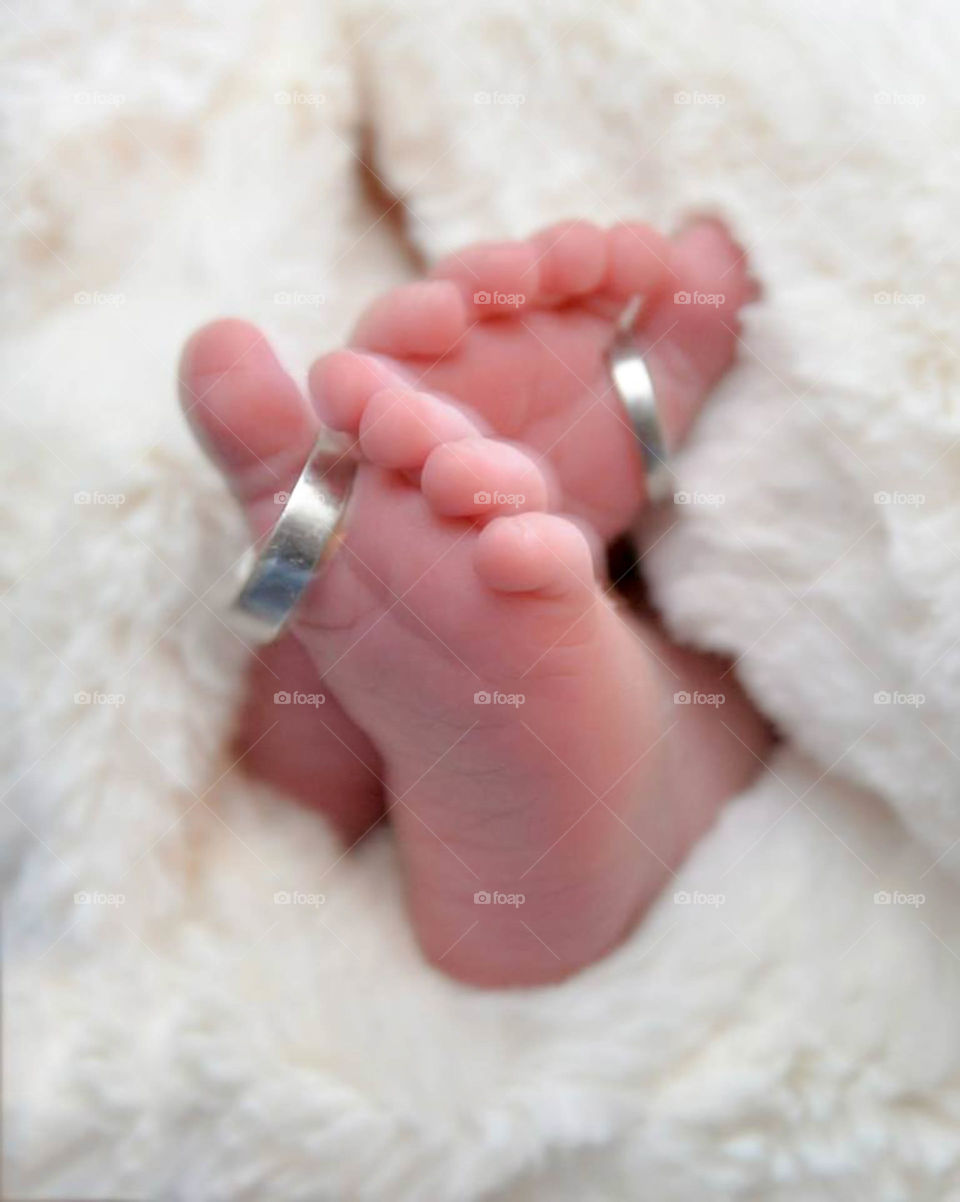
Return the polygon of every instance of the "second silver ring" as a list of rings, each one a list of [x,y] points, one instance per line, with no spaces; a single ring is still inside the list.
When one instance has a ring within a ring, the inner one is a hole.
[[[614,388],[623,407],[643,457],[648,495],[654,502],[672,497],[675,479],[669,465],[670,454],[658,406],[654,385],[643,354],[638,344],[634,325],[642,304],[642,298],[637,297],[629,303],[618,320],[614,337],[607,352],[607,362]]]

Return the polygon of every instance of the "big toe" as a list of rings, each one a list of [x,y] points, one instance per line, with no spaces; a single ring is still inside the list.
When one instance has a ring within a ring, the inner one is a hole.
[[[316,422],[294,381],[282,366],[261,332],[247,322],[229,319],[217,321],[200,329],[188,340],[182,352],[178,376],[181,404],[193,431],[223,475],[245,511],[253,531],[259,533],[270,526],[276,515],[276,510],[310,452],[316,436]]]
[[[749,274],[744,253],[718,221],[701,219],[686,229],[675,241],[672,254],[673,290],[665,290],[654,298],[642,321],[642,338],[648,348],[647,358],[656,387],[669,441],[675,445],[687,434],[705,398],[734,360],[740,332],[739,314],[742,306],[755,296],[755,286]]]

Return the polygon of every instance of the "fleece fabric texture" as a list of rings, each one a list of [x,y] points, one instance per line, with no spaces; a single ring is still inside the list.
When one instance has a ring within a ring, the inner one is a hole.
[[[4,1183],[9,1196],[296,1202],[524,1202],[938,1200],[960,1198],[960,768],[956,714],[960,693],[960,358],[957,354],[959,22],[952,4],[670,0],[269,3],[264,0],[41,0],[9,6],[2,84],[9,119],[3,127],[0,566],[3,594]],[[725,652],[784,740],[752,789],[734,800],[627,944],[558,988],[489,995],[460,987],[422,964],[405,923],[390,838],[382,833],[346,857],[321,820],[234,768],[228,740],[247,654],[221,617],[244,532],[236,509],[185,433],[173,399],[178,344],[202,319],[231,312],[261,323],[296,370],[342,340],[366,300],[469,239],[516,236],[559,217],[642,218],[672,228],[699,211],[721,215],[746,247],[763,295],[748,313],[738,361],[676,464],[681,502],[646,523],[646,569],[665,620],[683,640]]]

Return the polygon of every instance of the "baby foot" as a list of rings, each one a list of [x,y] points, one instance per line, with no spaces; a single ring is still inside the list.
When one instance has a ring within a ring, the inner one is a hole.
[[[360,397],[356,425],[364,461],[358,470],[342,545],[309,590],[294,627],[324,678],[380,751],[415,929],[428,958],[461,979],[490,986],[552,981],[590,962],[616,943],[709,821],[719,799],[708,786],[686,797],[678,794],[671,696],[683,684],[661,666],[659,635],[631,630],[598,583],[589,543],[576,524],[544,511],[550,486],[536,463],[516,447],[484,437],[466,413],[432,394],[407,388],[399,375],[386,387],[373,387],[362,359],[351,360],[357,378],[342,382]],[[731,737],[719,754],[750,761],[750,754]],[[698,744],[716,749],[698,728]]]
[[[283,497],[296,479],[316,437],[317,421],[259,331],[244,322],[219,321],[196,332],[183,351],[179,373],[181,400],[192,429],[223,474],[242,507],[255,537],[265,532],[277,518]],[[256,653],[250,663],[246,701],[238,717],[235,752],[244,769],[309,805],[323,809],[349,845],[355,842],[382,813],[379,759],[368,739],[345,714],[295,637],[287,635]],[[298,705],[295,698],[313,699]]]
[[[605,540],[625,531],[639,512],[645,493],[643,464],[618,397],[612,392],[605,357],[617,318],[631,297],[645,297],[636,327],[657,392],[658,404],[669,446],[682,441],[703,400],[732,361],[737,339],[739,309],[753,294],[742,253],[718,222],[700,221],[671,242],[640,224],[620,224],[605,232],[583,221],[552,227],[526,241],[472,246],[440,263],[429,280],[400,287],[374,302],[360,319],[352,340],[354,349],[334,352],[316,362],[310,374],[311,394],[323,419],[355,433],[364,406],[365,388],[389,382],[399,367],[409,384],[445,393],[481,414],[490,431],[521,442],[550,464],[561,487],[563,509],[588,520]],[[358,352],[367,352],[363,377],[355,368]]]

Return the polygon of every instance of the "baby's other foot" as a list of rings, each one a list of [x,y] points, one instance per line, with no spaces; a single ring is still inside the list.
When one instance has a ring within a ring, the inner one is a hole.
[[[359,466],[342,545],[309,591],[295,622],[298,635],[347,710],[381,752],[415,930],[429,959],[461,979],[490,986],[553,981],[588,963],[617,943],[709,820],[716,802],[674,796],[667,752],[672,690],[657,660],[654,635],[646,643],[627,626],[598,583],[589,544],[575,523],[543,511],[549,485],[533,460],[515,447],[481,436],[467,414],[434,394],[408,389],[399,375],[384,388],[359,358],[341,362],[342,387],[357,396],[356,430],[366,462]]]
[[[255,537],[264,533],[273,523],[316,438],[317,421],[293,380],[288,376],[260,332],[245,322],[224,319],[201,329],[189,340],[182,354],[179,375],[181,402],[191,427],[237,497]],[[251,658],[244,700],[238,711],[235,750],[241,767],[309,805],[322,809],[349,845],[356,841],[383,813],[378,758],[368,739],[345,714],[296,639],[288,635],[259,650]]]
[[[656,388],[659,408],[669,445],[679,445],[704,399],[732,361],[738,334],[738,312],[753,293],[742,253],[717,221],[697,222],[671,242],[641,224],[621,224],[604,231],[582,221],[552,227],[525,241],[471,246],[439,263],[429,280],[401,287],[376,300],[359,320],[352,342],[355,350],[337,351],[317,361],[311,373],[311,393],[322,417],[343,429],[356,431],[363,405],[349,363],[358,351],[370,352],[368,362],[386,384],[400,367],[408,384],[446,393],[480,414],[493,432],[521,442],[552,465],[563,491],[563,509],[588,520],[605,540],[626,530],[639,512],[645,493],[643,464],[618,397],[613,393],[605,360],[617,317],[634,296],[645,298],[636,326]]]

